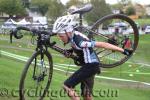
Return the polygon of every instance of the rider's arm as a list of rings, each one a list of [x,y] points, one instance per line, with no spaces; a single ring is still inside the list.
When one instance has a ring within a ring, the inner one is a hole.
[[[98,47],[107,49],[111,50],[118,51],[123,53],[124,51],[124,49],[116,46],[109,43],[103,42],[95,42],[95,47],[96,47],[100,48]]]
[[[99,49],[99,47],[111,50],[118,51],[124,54],[125,55],[129,56],[130,55],[133,53],[133,50],[124,49],[116,46],[109,43],[103,42],[95,42],[95,46],[93,47],[98,47]]]
[[[116,46],[109,43],[103,42],[89,41],[80,41],[79,46],[82,48],[95,47],[99,48],[103,48],[112,50],[122,52],[124,52],[124,49],[121,48]]]
[[[106,42],[102,42],[90,41],[79,41],[81,42],[77,45],[82,48],[86,48],[93,47],[91,48],[95,47],[99,48],[103,48],[111,50],[120,52],[126,55],[131,55],[133,51],[131,50],[127,50],[116,46]]]

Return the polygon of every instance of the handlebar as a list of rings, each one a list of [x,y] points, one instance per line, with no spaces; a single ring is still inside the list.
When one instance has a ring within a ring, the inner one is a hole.
[[[20,39],[24,36],[20,34],[18,34],[18,31],[23,30],[31,32],[34,34],[37,34],[38,36],[42,34],[48,35],[51,36],[57,35],[55,34],[50,31],[40,30],[26,27],[17,27],[17,28],[11,31],[11,35],[15,35],[13,36],[17,39]]]

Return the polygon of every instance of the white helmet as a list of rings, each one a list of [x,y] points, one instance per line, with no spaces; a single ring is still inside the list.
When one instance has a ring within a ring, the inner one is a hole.
[[[68,15],[60,17],[55,21],[55,22],[53,26],[53,28],[52,32],[54,33],[63,34],[67,32],[72,32],[74,28],[77,24],[77,20],[76,22],[75,19],[73,15]]]

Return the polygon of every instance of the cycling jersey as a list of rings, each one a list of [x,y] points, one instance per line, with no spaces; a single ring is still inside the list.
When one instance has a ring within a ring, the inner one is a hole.
[[[90,41],[88,37],[85,35],[77,31],[75,31],[74,30],[73,35],[70,41],[72,47],[74,51],[77,55],[78,56],[85,62],[83,63],[96,63],[94,62],[99,63],[98,57],[97,56],[93,49],[93,48],[95,45],[95,41]]]

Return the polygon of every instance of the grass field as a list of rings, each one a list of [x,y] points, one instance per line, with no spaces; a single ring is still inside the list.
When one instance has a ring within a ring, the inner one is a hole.
[[[150,18],[146,18],[148,19],[136,19],[135,22],[136,22],[141,26],[145,25],[149,25],[150,19]]]
[[[139,81],[139,82],[135,82],[119,81],[102,78],[96,78],[95,81],[94,91],[95,95],[94,100],[130,100],[134,99],[139,100],[150,100],[150,86],[146,85],[144,85],[140,82],[142,82],[150,83],[150,61],[150,56],[149,48],[150,50],[149,43],[150,35],[141,35],[140,38],[139,46],[137,50],[135,55],[126,63],[122,65],[112,69],[102,69],[102,73],[97,76],[100,76],[123,79],[135,81]],[[25,62],[0,54],[0,94],[2,90],[3,89],[7,89],[9,94],[6,96],[2,97],[1,93],[0,96],[0,100],[18,100],[18,92],[12,90],[18,90],[18,87],[21,73],[23,68],[25,64]],[[30,42],[29,38],[31,37],[27,36],[20,40],[15,40],[12,45],[9,42],[9,36],[4,36],[0,35],[0,50],[4,51],[18,55],[28,57],[30,57],[33,51],[35,46],[32,46]],[[62,72],[55,70],[54,71],[52,82],[50,89],[50,90],[57,91],[61,90],[63,81],[69,77],[69,74],[66,75],[66,72]],[[54,65],[57,64],[73,64],[73,61],[69,59],[68,60],[62,56],[56,56],[59,54],[54,51],[50,50],[51,54],[52,52]],[[60,98],[59,93],[55,93],[55,96],[48,97],[45,99],[52,100],[69,100],[69,98],[67,97],[61,97]],[[107,92],[110,90],[118,94],[112,96],[110,96],[112,95]],[[62,66],[62,69],[60,66],[59,68],[66,71],[68,69],[64,68],[69,66]],[[79,86],[77,86],[76,89],[79,90]],[[77,69],[79,68],[74,67],[73,68],[73,69]],[[71,69],[70,67],[70,71],[74,71]],[[142,63],[143,64],[138,64],[138,63]],[[57,68],[59,67],[54,66]],[[133,76],[130,75],[132,74]]]

